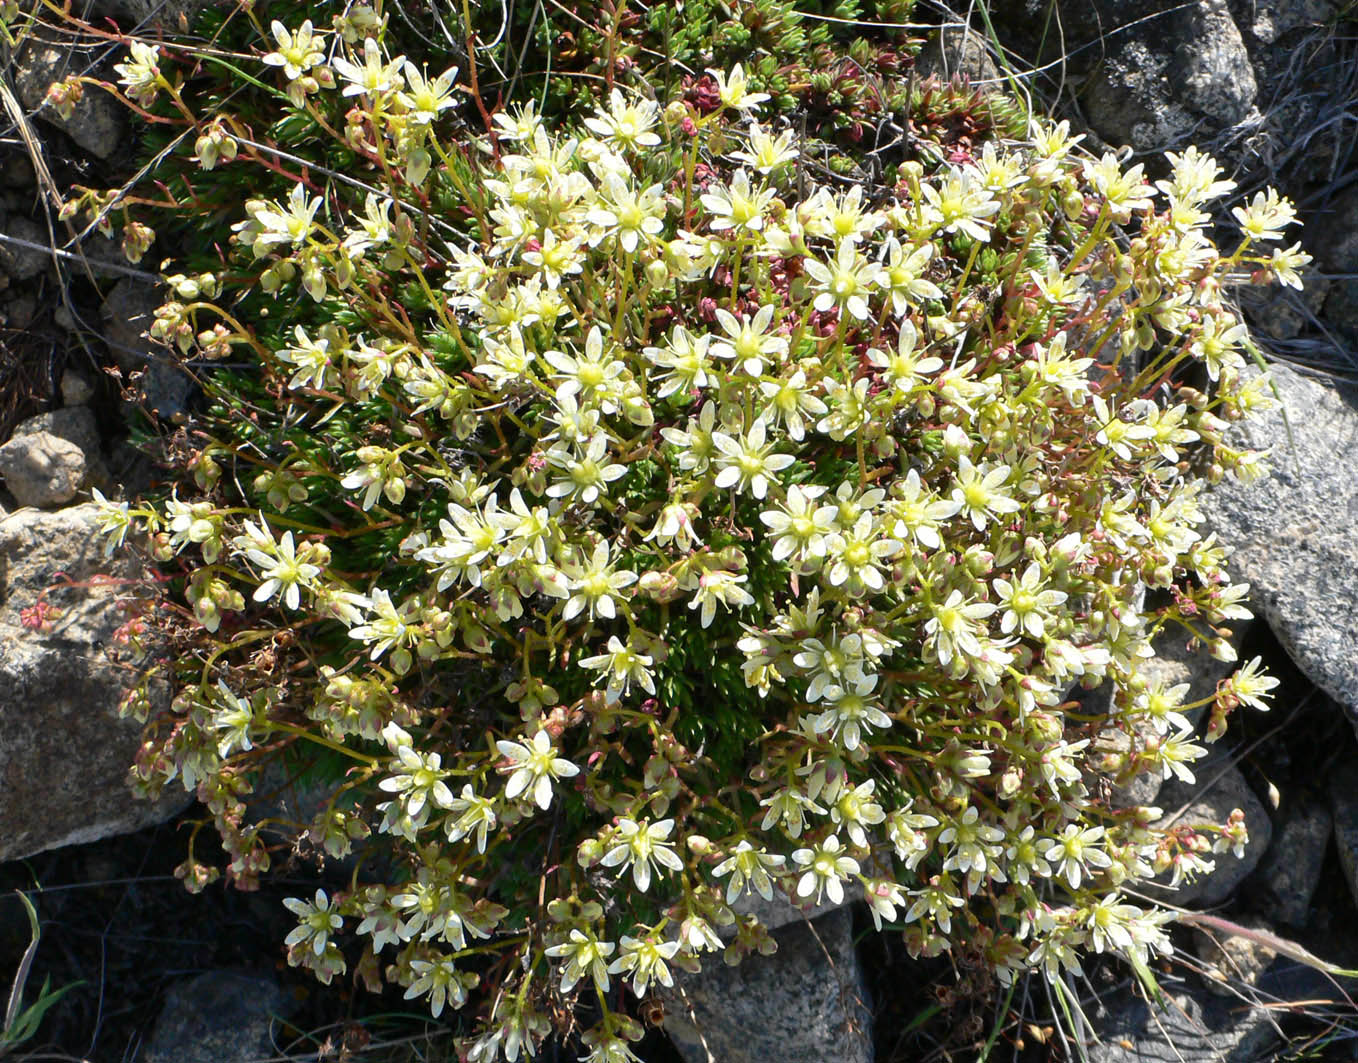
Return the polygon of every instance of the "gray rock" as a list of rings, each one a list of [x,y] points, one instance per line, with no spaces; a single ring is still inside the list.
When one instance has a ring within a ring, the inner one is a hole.
[[[19,52],[14,62],[13,75],[19,97],[27,111],[69,135],[81,148],[102,159],[108,158],[127,143],[128,119],[125,110],[107,93],[87,86],[69,118],[64,118],[45,101],[49,85],[70,75],[97,73],[95,51],[39,39],[33,37]]]
[[[659,993],[665,1009],[665,1030],[688,1063],[827,1063],[868,1063],[873,1057],[870,1008],[860,966],[853,946],[851,913],[843,908],[810,922],[793,922],[774,932],[779,950],[772,956],[752,955],[736,967],[725,966],[717,956],[707,956],[701,974],[677,976],[675,987]]]
[[[1338,196],[1329,204],[1315,238],[1317,262],[1326,272],[1341,275],[1331,280],[1323,305],[1323,314],[1326,322],[1342,330],[1351,337],[1358,337],[1358,281],[1354,275],[1358,273],[1358,225],[1354,222],[1358,214],[1358,188],[1352,188]]]
[[[1322,28],[1331,24],[1340,6],[1338,0],[1236,0],[1233,6],[1240,29],[1266,44],[1272,44],[1287,34],[1299,29]]]
[[[294,1003],[271,977],[227,971],[211,971],[172,985],[143,1058],[144,1063],[244,1063],[280,1055],[274,1032],[280,1020],[295,1011]]]
[[[1311,916],[1311,900],[1320,880],[1333,825],[1330,810],[1322,803],[1304,800],[1290,806],[1285,803],[1282,813],[1275,822],[1272,845],[1259,865],[1258,880],[1268,899],[1268,914],[1275,922],[1292,926],[1304,926]]]
[[[942,27],[924,47],[916,58],[915,68],[921,77],[935,76],[944,81],[959,77],[972,84],[994,87],[999,81],[1000,74],[990,55],[989,44],[985,36],[969,27],[954,24]]]
[[[0,216],[0,232],[14,240],[0,239],[0,272],[16,282],[28,280],[40,274],[52,261],[50,254],[44,250],[49,244],[49,233],[30,218],[8,214]]]
[[[1210,527],[1230,550],[1233,577],[1251,583],[1251,605],[1265,618],[1292,659],[1309,679],[1345,707],[1351,720],[1358,726],[1358,540],[1352,532],[1358,520],[1358,478],[1353,471],[1358,461],[1358,389],[1303,375],[1284,364],[1274,363],[1271,374],[1288,416],[1277,409],[1233,427],[1226,436],[1230,446],[1272,450],[1272,476],[1251,486],[1228,480],[1207,493],[1202,506]]]
[[[1259,93],[1249,54],[1225,0],[993,0],[988,6],[1002,42],[1027,64],[1060,70],[1063,78],[1078,85],[1081,105],[1093,131],[1111,145],[1129,144],[1139,150],[1158,150],[1205,138],[1244,121],[1258,121],[1255,101]]]
[[[89,402],[95,392],[94,385],[84,375],[68,368],[63,374],[60,381],[60,389],[63,401],[68,408],[82,406]]]
[[[143,368],[152,357],[151,347],[145,335],[154,323],[154,311],[162,302],[156,288],[131,278],[124,278],[115,284],[106,295],[101,312],[103,324],[103,337],[116,364],[125,371]]]
[[[52,435],[76,445],[89,461],[98,460],[101,455],[99,435],[94,415],[88,408],[77,406],[51,411],[30,417],[18,423],[13,430],[13,438],[20,438],[42,433]]]
[[[34,416],[19,423],[14,429],[13,438],[25,437],[42,432],[65,440],[79,447],[86,461],[86,486],[93,485],[105,491],[111,490],[111,479],[102,453],[101,442],[94,414],[90,409],[80,406],[73,406]]]
[[[1192,935],[1194,952],[1206,967],[1206,989],[1213,994],[1233,997],[1240,986],[1256,987],[1266,971],[1278,955],[1275,950],[1255,939],[1215,929],[1211,930],[1195,929]],[[1272,927],[1258,918],[1248,917],[1237,921],[1244,928],[1272,933]]]
[[[1150,890],[1177,905],[1188,907],[1216,905],[1227,899],[1260,862],[1271,841],[1272,826],[1266,810],[1250,788],[1239,768],[1230,763],[1229,752],[1214,748],[1208,755],[1192,765],[1197,782],[1190,785],[1175,779],[1165,785],[1156,802],[1166,815],[1155,827],[1224,824],[1233,810],[1239,808],[1244,814],[1249,840],[1242,857],[1237,857],[1230,851],[1214,854],[1215,870],[1191,883],[1181,883],[1177,890],[1170,890],[1158,883],[1147,884]],[[1175,816],[1183,808],[1183,814]]]
[[[193,386],[189,377],[178,369],[164,350],[152,344],[144,335],[154,323],[154,310],[163,302],[155,287],[126,278],[117,283],[106,296],[102,312],[105,341],[115,362],[126,373],[139,373],[137,384],[141,404],[161,418],[178,422],[184,417]]]
[[[33,322],[38,312],[37,299],[25,288],[15,291],[7,292],[4,301],[0,305],[0,324],[16,331],[26,330]]]
[[[1087,1046],[1089,1063],[1250,1063],[1264,1058],[1278,1036],[1264,1009],[1241,1009],[1237,1000],[1228,1001],[1203,993],[1182,993],[1167,995],[1167,1007],[1163,1009],[1128,995],[1109,1003],[1090,1017],[1103,1042]]]
[[[142,29],[157,25],[176,28],[187,25],[207,4],[208,0],[113,0],[103,5],[126,29],[135,27]]]
[[[1257,87],[1244,42],[1224,0],[1205,0],[1189,5],[1155,2],[1153,12],[1143,0],[1118,0],[1102,5],[1112,17],[1107,27],[1129,26],[1125,31],[1105,37],[1106,54],[1099,75],[1090,84],[1083,100],[1091,125],[1107,142],[1129,144],[1139,150],[1161,149],[1183,143],[1205,123],[1219,129],[1240,123],[1252,114]]]
[[[1162,776],[1153,772],[1144,772],[1112,786],[1110,798],[1113,806],[1119,808],[1147,807],[1154,805],[1164,784]],[[1112,728],[1105,730],[1099,737],[1096,749],[1101,753],[1120,758],[1130,753],[1134,745],[1138,748],[1145,748],[1147,742],[1156,734],[1148,725],[1143,728],[1138,728],[1135,740],[1132,734]]]
[[[0,521],[0,863],[61,846],[94,841],[164,821],[188,803],[182,791],[154,804],[135,799],[127,787],[127,773],[140,743],[140,724],[117,718],[118,702],[137,676],[139,664],[114,636],[128,618],[117,602],[127,587],[88,585],[96,573],[129,579],[138,573],[130,558],[105,559],[94,521],[95,507],[88,504],[51,512],[24,509]],[[33,610],[41,600],[60,611],[41,626],[32,626]],[[153,699],[167,699],[167,690],[155,688]]]
[[[86,458],[77,445],[46,432],[38,432],[28,435],[15,437],[0,447],[0,475],[19,505],[43,508],[53,508],[73,499],[86,478]]]
[[[1251,328],[1258,334],[1274,340],[1286,340],[1295,338],[1310,328],[1312,320],[1322,313],[1326,298],[1333,281],[1308,269],[1301,272],[1304,289],[1299,292],[1292,288],[1275,284],[1264,286],[1242,285],[1235,294],[1242,307],[1246,312]]]
[[[6,153],[5,158],[0,161],[0,184],[9,189],[24,191],[32,190],[36,183],[36,173],[28,156],[23,153],[11,151]]]
[[[1358,755],[1336,763],[1331,769],[1327,782],[1328,804],[1333,823],[1333,834],[1341,866],[1354,899],[1358,904]]]

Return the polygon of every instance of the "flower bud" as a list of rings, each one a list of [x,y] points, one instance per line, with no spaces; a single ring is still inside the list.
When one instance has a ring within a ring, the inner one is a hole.
[[[671,572],[649,571],[642,574],[638,582],[638,586],[641,592],[656,602],[668,602],[677,599],[681,593],[677,579]]]

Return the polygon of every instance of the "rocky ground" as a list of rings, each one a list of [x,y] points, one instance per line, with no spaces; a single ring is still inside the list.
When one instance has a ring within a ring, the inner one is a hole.
[[[1081,1036],[1089,1060],[1256,1060],[1309,1050],[1309,1058],[1358,1059],[1358,1015],[1341,986],[1299,963],[1270,933],[1348,969],[1358,967],[1358,388],[1358,283],[1358,24],[1339,0],[1065,0],[1058,34],[1033,32],[1047,20],[1048,0],[996,0],[995,25],[1014,62],[1044,68],[1032,84],[1102,142],[1146,154],[1196,141],[1221,153],[1246,192],[1275,181],[1301,206],[1315,263],[1305,294],[1249,292],[1245,310],[1272,352],[1283,410],[1240,432],[1240,445],[1275,448],[1274,477],[1257,487],[1222,486],[1207,503],[1211,527],[1232,550],[1259,619],[1241,634],[1241,659],[1260,653],[1282,683],[1271,713],[1242,718],[1194,786],[1143,787],[1123,797],[1190,821],[1244,808],[1253,840],[1242,860],[1224,856],[1215,875],[1168,898],[1262,932],[1255,940],[1183,928],[1183,960],[1159,973],[1169,998],[1163,1010],[1136,999],[1124,971],[1100,966],[1075,990],[1088,1018],[1061,1024],[1037,981],[1015,991],[1032,1022],[1000,1049],[1012,1058],[1079,1058],[1068,1038]],[[108,239],[66,231],[49,210],[48,184],[98,183],[126,164],[127,124],[111,103],[90,92],[67,121],[41,106],[46,84],[63,70],[106,65],[109,56],[37,41],[11,58],[5,73],[52,175],[34,168],[13,127],[0,142],[0,889],[37,889],[44,934],[28,985],[81,981],[51,1014],[36,1043],[67,1058],[173,1060],[335,1058],[377,1042],[427,1036],[398,1000],[362,1001],[317,992],[281,965],[288,870],[255,895],[213,887],[192,898],[173,877],[193,815],[180,800],[142,806],[128,796],[122,776],[137,744],[137,728],[116,718],[125,677],[137,666],[123,601],[138,573],[103,558],[90,532],[90,490],[151,483],[155,468],[129,445],[127,425],[138,405],[175,424],[192,405],[192,384],[142,339],[156,298],[150,275],[129,267]],[[985,1038],[993,1021],[994,986],[953,981],[943,963],[915,963],[855,909],[805,914],[788,910],[776,932],[780,953],[686,982],[657,1003],[667,1036],[655,1031],[642,1053],[647,1060],[898,1060],[936,1058]],[[929,62],[982,79],[997,75],[983,38],[958,32],[932,48]],[[0,896],[0,984],[28,946],[27,922],[13,893]],[[1173,644],[1162,646],[1165,677],[1210,692],[1223,669]],[[353,1021],[387,1007],[396,1017]]]

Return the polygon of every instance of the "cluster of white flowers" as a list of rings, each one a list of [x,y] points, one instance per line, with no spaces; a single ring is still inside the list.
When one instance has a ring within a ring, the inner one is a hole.
[[[382,741],[384,754],[355,753],[377,793],[375,831],[408,843],[412,874],[401,886],[291,904],[301,920],[290,955],[329,977],[345,963],[330,937],[351,916],[375,955],[395,945],[394,977],[438,1011],[464,1002],[476,976],[455,966],[469,938],[492,939],[509,911],[471,892],[477,869],[563,801],[595,817],[574,859],[673,904],[659,923],[607,927],[599,904],[557,905],[545,948],[524,950],[519,990],[555,960],[562,993],[624,974],[637,995],[716,948],[742,894],[866,899],[875,920],[904,924],[913,947],[935,953],[959,933],[977,935],[998,971],[1077,969],[1079,949],[1147,956],[1168,949],[1162,915],[1123,902],[1119,887],[1183,864],[1192,843],[1154,830],[1147,812],[1108,806],[1098,773],[1101,734],[1063,716],[1071,685],[1113,682],[1116,708],[1099,726],[1140,736],[1119,769],[1187,777],[1197,755],[1179,689],[1148,688],[1137,672],[1162,626],[1242,615],[1220,547],[1197,531],[1199,484],[1181,462],[1189,445],[1210,445],[1223,471],[1256,475],[1259,459],[1221,445],[1224,422],[1264,404],[1263,383],[1241,379],[1246,333],[1221,301],[1220,278],[1247,261],[1293,283],[1299,250],[1251,258],[1253,241],[1279,239],[1292,207],[1269,192],[1237,211],[1246,242],[1228,259],[1208,239],[1204,204],[1230,190],[1206,155],[1171,156],[1172,176],[1154,188],[1111,156],[1078,164],[1064,124],[933,172],[907,163],[891,198],[830,186],[794,194],[795,143],[754,120],[761,100],[738,69],[719,78],[721,109],[679,121],[653,101],[617,89],[580,130],[552,131],[530,107],[496,114],[500,161],[471,207],[477,239],[417,245],[412,210],[395,190],[342,214],[301,183],[283,200],[252,199],[236,232],[275,292],[297,279],[316,301],[339,298],[382,270],[402,272],[433,301],[423,332],[374,315],[366,337],[336,325],[296,328],[274,357],[281,386],[320,409],[385,401],[400,423],[353,450],[330,479],[364,523],[406,530],[394,568],[361,586],[331,566],[330,550],[288,515],[316,493],[315,469],[289,467],[256,484],[277,514],[248,521],[172,501],[164,514],[105,506],[110,541],[149,523],[164,557],[198,544],[213,573],[193,585],[209,631],[244,598],[340,620],[351,638],[348,675],[324,670],[310,720],[328,744]],[[362,47],[327,64],[368,121],[350,140],[401,161],[410,190],[457,176],[433,129],[454,98],[454,72],[434,78],[357,33]],[[734,657],[747,688],[741,711],[759,713],[748,792],[709,784],[702,749],[686,749],[675,733],[693,733],[676,698],[676,636],[696,625],[715,655]],[[441,745],[442,716],[400,705],[402,680],[484,658],[510,663],[494,741]],[[212,738],[194,757],[248,750],[271,732],[269,713],[218,685],[205,697]],[[515,1058],[546,1030],[529,994],[502,989],[471,1059]],[[328,88],[319,34],[275,25],[272,54],[296,100]],[[1160,401],[1145,367],[1191,359],[1215,385]],[[1224,687],[1223,699],[1261,706],[1269,688],[1252,665]],[[340,815],[317,826],[329,850],[346,853],[358,835]],[[1187,609],[1145,610],[1138,590],[1175,587]],[[611,1015],[592,1036],[623,1054],[629,1032]],[[595,889],[562,859],[559,883]],[[721,124],[725,155],[709,153],[705,131]],[[1225,655],[1223,636],[1203,623],[1194,632]],[[1120,245],[1114,228],[1137,219],[1137,239]],[[622,770],[641,749],[646,773]]]

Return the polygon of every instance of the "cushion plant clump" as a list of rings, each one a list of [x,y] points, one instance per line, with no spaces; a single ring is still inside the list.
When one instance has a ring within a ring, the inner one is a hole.
[[[268,167],[274,190],[244,203],[219,269],[175,274],[154,332],[193,360],[229,357],[233,367],[206,372],[193,478],[162,502],[103,504],[110,550],[142,530],[172,579],[158,621],[176,641],[174,706],[151,719],[136,776],[148,794],[176,782],[201,797],[226,845],[228,878],[248,888],[277,856],[281,831],[299,854],[346,861],[339,886],[294,901],[288,958],[326,982],[349,971],[375,989],[388,979],[438,1013],[466,1006],[468,1059],[531,1058],[543,1037],[583,1021],[586,1060],[626,1060],[640,1032],[627,1003],[685,970],[769,947],[743,896],[862,900],[920,954],[952,953],[1005,979],[1032,968],[1055,980],[1088,952],[1121,954],[1148,980],[1147,959],[1170,951],[1165,912],[1128,902],[1125,891],[1162,872],[1188,880],[1247,839],[1239,816],[1216,828],[1155,827],[1155,811],[1113,804],[1110,787],[1146,772],[1191,779],[1197,745],[1179,690],[1149,684],[1140,671],[1162,633],[1231,655],[1223,622],[1247,615],[1218,543],[1200,533],[1199,494],[1215,477],[1260,475],[1262,458],[1222,443],[1226,424],[1268,404],[1268,377],[1242,375],[1249,339],[1221,295],[1229,283],[1295,281],[1300,250],[1264,250],[1294,219],[1290,203],[1263,193],[1239,211],[1242,240],[1226,255],[1208,238],[1206,205],[1232,188],[1211,158],[1189,148],[1154,187],[1114,156],[1086,157],[1065,126],[1032,119],[1028,137],[901,162],[889,188],[816,180],[794,135],[759,121],[765,99],[737,65],[667,104],[617,83],[588,117],[545,120],[531,104],[499,110],[479,138],[459,123],[476,83],[389,53],[382,19],[353,12],[335,34],[274,22],[249,77],[277,87],[276,150],[225,110],[203,117],[159,50],[140,46],[119,70],[137,103],[195,123],[199,167]],[[261,825],[246,811],[253,778],[272,761],[324,788],[311,823]],[[1210,741],[1241,702],[1262,708],[1272,684],[1254,661],[1208,698]],[[1091,709],[1070,692],[1106,683],[1112,701]],[[192,886],[218,874],[192,856],[181,871]]]

